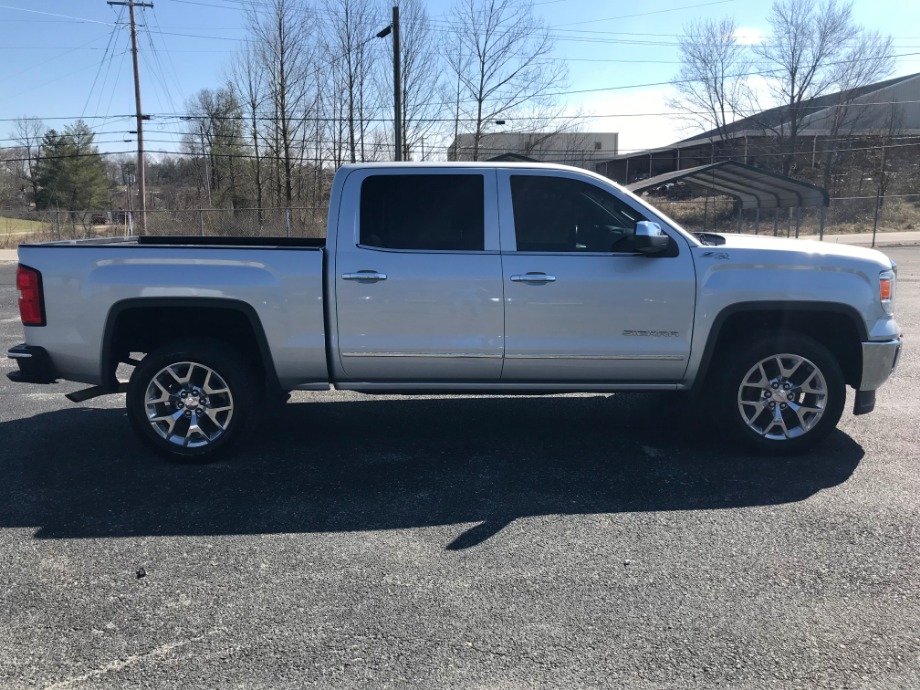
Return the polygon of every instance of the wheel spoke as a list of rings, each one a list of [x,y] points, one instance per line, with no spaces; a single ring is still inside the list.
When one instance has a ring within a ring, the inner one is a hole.
[[[202,389],[209,395],[213,395],[225,393],[229,391],[222,379],[214,374],[214,372],[209,370],[202,386]],[[211,383],[213,377],[219,381],[218,387],[213,387]]]
[[[754,401],[742,401],[740,404],[745,407],[753,408],[753,412],[747,415],[746,416],[748,420],[755,420],[767,407],[767,402],[762,399]]]
[[[150,422],[155,425],[158,423],[162,422],[167,424],[166,435],[172,435],[176,422],[181,415],[178,411],[177,413],[148,418]]]
[[[217,417],[217,413],[221,411],[231,409],[229,408],[223,408],[220,410],[205,410],[204,413],[207,418],[221,431],[225,430],[225,423],[230,420],[228,416],[223,424]]]
[[[181,385],[187,383],[189,379],[191,369],[189,367],[189,374],[183,377],[178,373],[176,365],[172,365],[174,366],[169,367],[160,373],[166,373],[170,375],[174,379],[177,384]]]
[[[152,388],[148,388],[148,395],[147,404],[167,403],[170,399],[170,393],[156,378],[151,383],[160,391],[160,396],[156,398],[150,397],[153,392]]]
[[[791,368],[787,368],[783,366],[781,358],[778,358],[781,374],[785,379],[791,379],[795,372],[801,367],[804,362],[801,358],[797,359],[795,363]]]
[[[819,394],[824,393],[823,389],[811,385],[819,373],[816,368],[803,383],[799,387],[804,393]]]
[[[794,411],[799,420],[800,426],[805,430],[809,429],[817,418],[822,413],[822,408],[802,405],[794,403],[790,403],[789,407]],[[807,415],[813,415],[815,416],[809,419]]]
[[[772,418],[769,424],[764,428],[763,435],[769,437],[774,428],[778,427],[782,433],[784,438],[789,438],[790,432],[786,424],[779,407],[777,406],[772,413]]]

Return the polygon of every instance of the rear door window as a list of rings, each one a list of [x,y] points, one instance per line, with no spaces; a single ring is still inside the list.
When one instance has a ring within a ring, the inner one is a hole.
[[[410,250],[484,251],[484,176],[475,174],[425,174],[371,175],[362,182],[360,198],[360,245],[389,249]]]

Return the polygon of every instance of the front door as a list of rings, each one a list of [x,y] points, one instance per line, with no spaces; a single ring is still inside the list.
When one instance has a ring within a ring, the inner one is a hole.
[[[636,221],[649,220],[643,208],[615,191],[571,173],[534,171],[499,171],[500,198],[512,200],[501,208],[503,246],[515,248],[503,253],[505,300],[505,363],[502,378],[508,381],[607,382],[676,382],[682,380],[690,354],[695,298],[695,272],[687,244],[672,236],[672,250],[665,255],[645,256],[632,249]]]

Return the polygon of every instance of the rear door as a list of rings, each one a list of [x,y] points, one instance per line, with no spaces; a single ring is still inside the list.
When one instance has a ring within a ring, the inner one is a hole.
[[[503,355],[503,291],[497,215],[495,174],[492,170],[423,168],[358,169],[348,177],[340,207],[347,218],[340,217],[335,260],[335,301],[339,363],[347,379],[362,381],[499,381]]]
[[[633,251],[636,221],[648,220],[642,209],[602,183],[575,173],[533,170],[498,171],[501,208],[506,334],[504,381],[677,382],[683,377],[689,356],[695,304],[695,271],[687,244],[672,237],[673,250],[666,255],[646,256]]]

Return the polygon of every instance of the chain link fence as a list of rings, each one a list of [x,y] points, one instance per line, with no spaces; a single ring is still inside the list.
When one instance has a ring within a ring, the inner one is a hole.
[[[692,232],[737,232],[790,237],[820,235],[822,228],[822,213],[824,217],[823,230],[824,235],[860,233],[885,232],[920,230],[920,194],[831,198],[829,208],[773,209],[739,211],[738,202],[723,197],[711,198],[697,198],[680,201],[670,201],[650,199],[651,203]]]
[[[903,194],[880,197],[873,196],[834,198],[827,209],[738,210],[737,202],[723,197],[699,198],[677,201],[649,199],[652,203],[692,232],[738,232],[784,236],[819,235],[824,214],[824,235],[848,233],[872,233],[874,225],[878,232],[920,230],[920,194]],[[145,234],[163,236],[289,237],[322,238],[326,234],[327,207],[219,209],[148,210],[145,215]],[[0,245],[10,247],[25,242],[128,236],[142,233],[140,213],[120,210],[83,212],[56,210],[29,212],[0,210]]]
[[[13,246],[23,242],[54,241],[106,237],[121,237],[139,234],[166,236],[287,237],[325,238],[327,215],[327,207],[293,207],[260,209],[156,209],[146,211],[142,219],[139,211],[109,210],[82,211],[50,210],[31,212],[0,210],[0,245]]]

